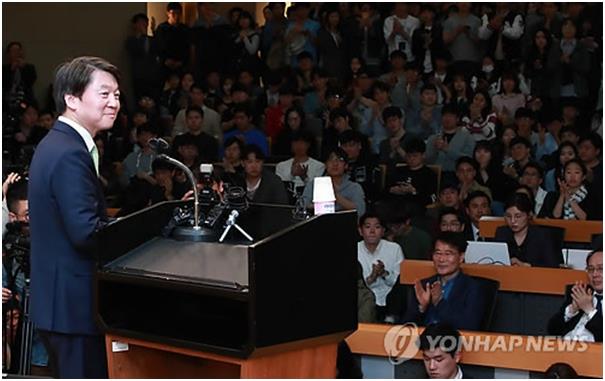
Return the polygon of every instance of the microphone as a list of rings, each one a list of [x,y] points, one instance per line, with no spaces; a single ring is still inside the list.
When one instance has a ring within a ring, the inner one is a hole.
[[[155,152],[159,154],[165,153],[169,151],[170,149],[170,144],[165,140],[161,138],[152,138],[148,140],[148,143],[151,149]]]

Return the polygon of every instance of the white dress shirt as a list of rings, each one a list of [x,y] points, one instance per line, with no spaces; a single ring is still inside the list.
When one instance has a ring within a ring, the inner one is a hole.
[[[581,318],[573,329],[564,336],[565,339],[582,341],[591,342],[595,341],[594,335],[586,328],[586,324],[596,315],[597,311],[597,298],[593,295],[593,304],[594,308],[589,315],[581,310],[571,313],[571,305],[567,306],[565,310],[564,317],[564,321],[567,322],[576,316],[577,314],[582,313],[582,317]],[[602,307],[602,300],[601,302],[601,309]]]
[[[404,258],[402,250],[399,244],[382,239],[379,243],[374,252],[369,252],[363,240],[358,243],[358,260],[362,267],[364,280],[372,273],[372,264],[375,264],[379,260],[383,262],[385,270],[388,271],[388,275],[379,278],[373,283],[368,286],[376,296],[376,305],[381,306],[386,306],[386,297],[394,285],[400,272],[400,265]]]
[[[292,181],[296,187],[305,186],[308,182],[313,181],[314,177],[322,176],[325,170],[325,164],[319,161],[309,157],[306,161],[300,164],[307,166],[307,175],[304,180],[299,176],[292,176],[291,170],[294,159],[291,158],[281,162],[276,165],[275,173],[284,181]]]

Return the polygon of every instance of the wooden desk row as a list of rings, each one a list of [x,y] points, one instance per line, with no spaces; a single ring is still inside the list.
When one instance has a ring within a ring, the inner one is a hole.
[[[480,349],[485,347],[492,350],[481,350],[473,352],[463,352],[461,363],[466,364],[511,369],[535,371],[543,372],[552,364],[558,362],[564,362],[569,364],[582,376],[602,378],[603,352],[603,343],[575,343],[573,350],[559,351],[532,351],[533,346],[527,342],[535,343],[539,341],[540,337],[469,331],[461,331],[461,335],[467,340],[478,340],[482,343],[487,342],[484,346],[476,346]],[[359,324],[358,330],[349,336],[346,340],[353,353],[367,355],[389,357],[385,347],[385,334],[395,326],[389,325],[367,324]],[[411,343],[416,342],[417,336],[410,330],[402,330],[400,342]],[[414,355],[414,359],[422,359],[420,351]],[[562,341],[557,341],[553,347],[557,348]],[[421,333],[423,328],[419,328],[417,334]],[[499,346],[499,342],[506,343]]]
[[[579,281],[587,282],[587,274],[583,271],[568,269],[560,269],[532,267],[472,264],[463,264],[461,268],[464,273],[468,275],[477,276],[496,280],[500,282],[500,291],[554,295],[564,295],[566,285]],[[400,280],[402,284],[411,285],[418,279],[429,277],[435,274],[433,262],[426,260],[404,260],[401,265]]]
[[[549,219],[537,218],[532,220],[535,225],[549,226],[564,228],[565,232],[564,241],[568,242],[591,243],[593,235],[603,234],[603,221],[597,221],[566,220],[558,219]],[[497,227],[506,225],[505,221],[503,217],[494,217],[489,216],[482,217],[479,223],[479,230],[482,237],[487,238],[494,238]]]

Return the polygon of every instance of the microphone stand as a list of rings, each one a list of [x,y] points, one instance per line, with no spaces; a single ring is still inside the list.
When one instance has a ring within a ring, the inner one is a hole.
[[[170,163],[180,168],[186,175],[191,185],[194,192],[194,223],[193,230],[201,230],[199,223],[199,195],[198,195],[196,182],[194,176],[192,172],[186,165],[179,161],[165,154],[161,154],[157,156],[157,157]]]

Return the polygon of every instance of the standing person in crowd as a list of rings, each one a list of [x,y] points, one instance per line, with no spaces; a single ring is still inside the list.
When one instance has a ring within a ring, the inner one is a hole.
[[[547,69],[549,53],[552,45],[552,41],[550,33],[545,29],[541,28],[536,31],[532,39],[532,44],[526,57],[523,68],[525,77],[530,81],[531,95],[537,97],[545,98],[549,96],[550,86]]]
[[[412,35],[412,53],[418,63],[422,65],[424,76],[437,71],[437,65],[436,61],[446,54],[446,49],[443,40],[443,29],[441,24],[436,22],[435,17],[435,10],[432,4],[424,4],[419,16],[421,23],[419,27],[415,29]],[[444,84],[445,80],[440,82]]]
[[[358,232],[363,239],[357,243],[357,258],[362,267],[363,277],[366,283],[375,296],[377,321],[382,322],[386,320],[393,323],[395,322],[395,312],[393,306],[389,304],[388,296],[399,278],[401,263],[404,259],[401,247],[396,243],[383,239],[386,226],[379,216],[369,211],[360,217],[359,221]]]
[[[95,165],[98,160],[98,155],[93,139],[96,134],[113,126],[120,107],[119,96],[119,73],[116,67],[101,58],[91,57],[79,57],[60,66],[54,82],[54,100],[61,117],[37,149],[30,168],[29,196],[31,241],[31,313],[33,322],[47,340],[56,360],[58,378],[107,378],[107,370],[104,339],[95,324],[93,302],[93,275],[96,268],[94,252],[95,234],[107,221],[106,208]]]
[[[260,46],[260,36],[256,29],[256,25],[252,16],[249,12],[243,11],[240,15],[237,24],[238,30],[234,40],[234,55],[232,63],[236,72],[244,69],[249,71],[252,73],[260,73],[262,68],[260,58],[258,57],[258,53]]]
[[[131,21],[132,25],[132,35],[127,38],[125,45],[127,51],[130,59],[134,95],[136,99],[146,95],[158,100],[160,93],[160,67],[157,61],[158,49],[156,38],[148,35],[149,21],[147,16],[143,13],[138,13],[132,17]]]
[[[562,336],[566,339],[593,342],[603,342],[603,336],[602,300],[603,296],[603,254],[602,250],[597,250],[590,253],[586,259],[586,272],[588,276],[588,283],[580,282],[567,286],[565,296],[565,301],[560,311],[551,318],[548,324],[548,333]]]
[[[558,180],[559,188],[559,196],[552,213],[552,217],[560,219],[571,220],[601,220],[602,210],[596,210],[596,197],[602,196],[594,194],[585,184],[587,172],[586,166],[582,163],[580,159],[570,159],[564,166],[564,178]]]
[[[285,35],[288,24],[288,20],[284,17],[286,2],[271,2],[268,6],[272,13],[271,20],[264,25],[261,36],[261,55],[267,66],[270,70],[275,70],[280,69],[290,62],[287,60]]]
[[[375,3],[361,3],[359,13],[352,22],[350,27],[346,36],[348,40],[348,44],[351,48],[351,56],[361,58],[368,73],[373,76],[377,76],[380,72],[381,68],[381,61],[385,51],[385,45],[383,31],[383,24],[380,16],[375,8]]]
[[[192,66],[195,70],[195,75],[198,80],[205,77],[215,70],[222,70],[229,62],[230,58],[228,55],[230,52],[229,48],[231,35],[229,25],[226,19],[214,10],[213,3],[201,2],[197,4],[197,13],[198,17],[193,24],[191,28],[191,50]]]
[[[406,56],[408,62],[415,62],[416,58],[412,51],[412,37],[414,32],[420,25],[420,21],[415,17],[409,14],[408,4],[403,2],[394,4],[393,14],[385,19],[383,28],[384,38],[387,44],[388,52],[389,55],[396,50],[402,51]]]
[[[177,2],[172,2],[167,4],[166,10],[167,20],[158,26],[155,32],[155,36],[157,40],[159,60],[163,73],[163,79],[166,79],[170,73],[180,74],[188,63],[189,57],[189,28],[181,22],[182,12],[182,5]]]
[[[317,50],[316,46],[317,34],[320,28],[320,23],[309,18],[309,13],[310,7],[309,3],[301,3],[294,4],[294,18],[290,21],[285,34],[285,39],[287,46],[287,54],[290,58],[290,63],[292,67],[296,67],[297,63],[298,55],[303,52],[307,52],[311,55],[313,62],[317,62]]]
[[[489,14],[487,13],[482,16],[482,24],[478,31],[478,35],[480,39],[486,41],[488,46],[486,53],[495,58],[496,64],[509,66],[519,61],[521,54],[521,48],[520,39],[524,32],[524,18],[519,12],[512,10],[510,3],[496,3],[494,11]]]
[[[515,73],[511,72],[507,72],[502,75],[500,79],[501,83],[499,94],[493,96],[492,101],[493,108],[497,115],[499,120],[502,124],[507,125],[514,123],[515,115],[517,109],[525,107],[526,103],[525,96],[520,92],[518,79]]]
[[[35,66],[26,62],[23,47],[20,42],[14,41],[8,44],[6,48],[7,63],[3,65],[3,105],[10,109],[14,109],[19,103],[24,101],[29,104],[36,104],[36,99],[33,92],[33,87],[37,77]]]
[[[453,68],[454,72],[465,73],[468,79],[474,73],[479,71],[479,65],[481,58],[478,33],[481,22],[479,18],[471,13],[471,3],[465,2],[460,2],[456,4],[458,12],[450,14],[443,24],[443,40],[448,48],[453,60]]]
[[[342,30],[341,21],[341,15],[337,8],[329,10],[326,15],[326,19],[323,26],[318,33],[317,41],[319,57],[319,67],[325,71],[328,77],[337,79],[340,84],[344,81],[349,53],[348,47]]]

